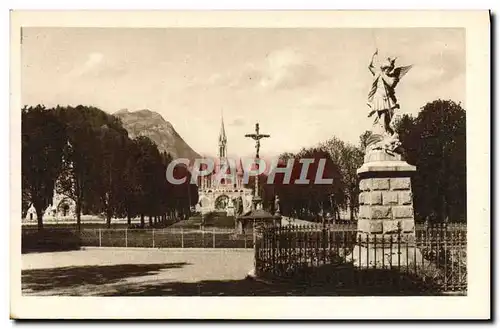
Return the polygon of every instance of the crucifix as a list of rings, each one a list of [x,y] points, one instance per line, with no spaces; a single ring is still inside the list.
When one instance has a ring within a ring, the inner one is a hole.
[[[259,129],[259,123],[256,123],[255,128],[255,134],[246,134],[245,137],[251,138],[255,140],[256,142],[256,156],[257,160],[259,158],[260,144],[260,139],[264,138],[268,138],[271,136],[267,134],[260,134]]]
[[[255,128],[255,134],[246,134],[245,137],[252,138],[256,143],[256,159],[259,159],[260,143],[260,139],[264,138],[268,138],[271,136],[267,134],[260,134],[259,127],[259,123],[256,123]],[[259,187],[258,184],[258,174],[255,179],[254,203],[254,207],[257,209],[260,205]],[[257,162],[257,166],[259,165]],[[259,169],[258,166],[257,169]]]

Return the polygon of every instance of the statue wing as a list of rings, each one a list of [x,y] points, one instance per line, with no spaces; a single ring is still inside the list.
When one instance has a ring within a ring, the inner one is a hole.
[[[412,65],[407,65],[409,66],[404,66],[395,68],[394,71],[394,77],[398,79],[399,81],[412,67]]]
[[[407,65],[409,66],[404,66],[395,68],[391,74],[394,79],[394,83],[392,87],[394,88],[398,84],[401,79],[412,67],[412,65]]]

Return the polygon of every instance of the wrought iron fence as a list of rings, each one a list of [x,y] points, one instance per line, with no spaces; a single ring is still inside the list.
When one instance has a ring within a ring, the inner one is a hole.
[[[466,226],[462,224],[423,225],[417,227],[415,234],[370,234],[357,232],[353,225],[340,225],[310,225],[306,226],[292,225],[260,228],[255,248],[255,257],[256,271],[258,275],[274,279],[282,279],[306,282],[326,281],[337,284],[342,287],[388,288],[387,293],[401,292],[411,290],[433,292],[458,292],[465,293],[467,288],[467,251]]]

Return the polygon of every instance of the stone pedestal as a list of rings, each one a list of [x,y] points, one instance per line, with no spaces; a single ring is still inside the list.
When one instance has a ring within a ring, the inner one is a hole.
[[[360,190],[359,199],[359,205],[357,244],[353,252],[354,265],[362,267],[405,266],[414,260],[418,261],[421,257],[414,244],[415,236],[415,226],[412,191],[411,186],[411,176],[416,171],[416,167],[409,164],[403,160],[400,155],[392,155],[380,150],[371,150],[365,156],[365,164],[357,171],[360,179],[359,186]]]

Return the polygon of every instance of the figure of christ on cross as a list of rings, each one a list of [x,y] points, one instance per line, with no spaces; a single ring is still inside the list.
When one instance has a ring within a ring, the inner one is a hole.
[[[259,123],[256,123],[255,128],[255,134],[246,134],[245,137],[251,138],[255,140],[256,142],[256,156],[257,160],[259,158],[260,144],[260,139],[264,138],[268,138],[271,136],[267,134],[260,134],[259,131]]]
[[[259,159],[260,143],[260,139],[264,138],[268,138],[271,136],[267,134],[260,134],[259,129],[259,123],[256,123],[255,128],[255,134],[246,134],[245,137],[251,138],[256,141],[256,159]],[[259,195],[258,176],[256,176],[255,181],[255,186],[254,197],[256,202],[258,202],[260,198]],[[256,208],[259,206],[255,204],[254,203],[254,207]],[[259,169],[258,166],[257,169]]]

